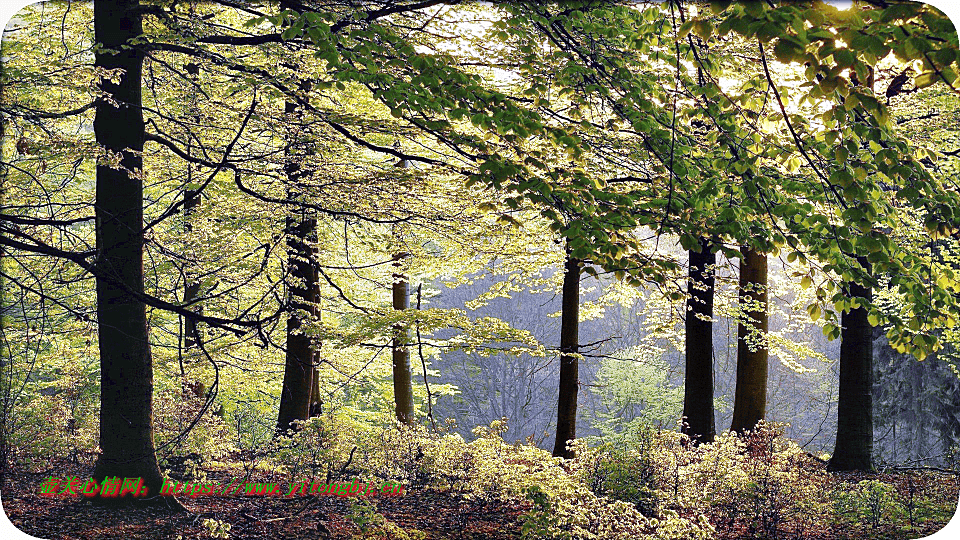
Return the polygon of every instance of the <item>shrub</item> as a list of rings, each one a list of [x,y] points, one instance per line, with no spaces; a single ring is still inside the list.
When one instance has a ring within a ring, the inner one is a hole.
[[[376,501],[363,501],[359,499],[352,499],[346,517],[360,529],[361,538],[387,538],[401,540],[423,540],[425,536],[424,532],[414,529],[406,530],[387,519],[377,511]]]
[[[656,516],[657,500],[655,481],[655,471],[649,451],[650,439],[646,438],[632,445],[624,443],[605,443],[582,453],[581,460],[586,463],[584,480],[594,494],[633,504],[636,509],[646,516]]]
[[[864,480],[859,482],[854,493],[855,508],[861,521],[870,525],[873,530],[879,530],[881,523],[898,518],[902,512],[902,506],[896,499],[895,489],[890,485],[878,480]]]

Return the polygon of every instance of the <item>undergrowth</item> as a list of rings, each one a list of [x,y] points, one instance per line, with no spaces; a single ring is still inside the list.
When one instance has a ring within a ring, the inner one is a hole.
[[[229,417],[208,416],[185,435],[181,425],[159,423],[159,441],[183,436],[183,443],[160,459],[167,475],[201,482],[207,469],[229,467],[249,477],[268,475],[273,480],[399,482],[409,491],[430,490],[449,493],[477,505],[499,502],[523,506],[519,534],[528,539],[564,539],[851,538],[908,538],[928,535],[945,525],[955,512],[960,479],[957,475],[912,471],[874,475],[826,473],[823,460],[808,453],[783,435],[783,426],[761,423],[756,430],[741,436],[729,432],[718,435],[713,443],[696,445],[678,431],[642,429],[615,440],[572,441],[577,458],[564,461],[530,444],[510,444],[502,438],[507,428],[505,419],[475,428],[470,442],[459,434],[360,419],[345,412],[329,411],[304,423],[294,436],[270,439],[258,445],[233,444],[242,441],[229,434]],[[355,524],[358,538],[424,538],[422,531],[406,530],[380,515],[374,501],[352,501],[347,519]],[[201,395],[191,400],[186,392],[160,407],[180,407],[185,419],[202,405]],[[13,453],[24,457],[22,466],[46,460],[42,447],[30,453]],[[80,436],[70,442],[71,448],[92,448],[93,441]],[[228,523],[217,523],[210,533],[226,534]],[[50,447],[51,455],[64,449]]]

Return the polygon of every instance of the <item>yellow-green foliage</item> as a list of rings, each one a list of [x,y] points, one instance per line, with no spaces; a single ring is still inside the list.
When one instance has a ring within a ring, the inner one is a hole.
[[[647,429],[633,437],[591,446],[581,439],[574,442],[577,458],[565,462],[530,444],[507,444],[502,438],[507,423],[502,419],[474,429],[475,440],[468,442],[458,434],[432,432],[424,428],[394,425],[388,418],[360,418],[344,410],[307,421],[303,429],[273,457],[291,477],[307,474],[377,481],[400,481],[411,491],[427,489],[446,491],[464,498],[524,502],[528,510],[521,516],[521,532],[525,538],[611,539],[643,538],[672,539],[714,538],[720,530],[742,530],[760,538],[796,537],[831,529],[841,536],[877,531],[883,521],[903,521],[905,514],[904,494],[881,480],[844,483],[843,478],[826,473],[822,462],[782,435],[782,425],[760,424],[756,431],[742,435],[721,433],[713,443],[696,446],[679,432]],[[917,487],[912,506],[918,529],[934,515],[949,517],[954,499]]]
[[[708,538],[712,530],[708,522],[701,518],[686,518],[668,510],[658,517],[645,517],[633,504],[596,495],[581,479],[587,458],[579,459],[565,465],[545,451],[530,445],[505,443],[501,437],[507,427],[504,420],[474,429],[475,440],[468,443],[458,434],[436,434],[419,427],[394,426],[389,428],[374,428],[341,415],[328,414],[321,418],[311,419],[278,457],[292,477],[305,471],[304,456],[318,456],[316,474],[321,477],[329,472],[372,481],[381,480],[401,481],[411,489],[451,490],[467,498],[488,498],[510,501],[525,500],[532,490],[545,496],[546,519],[535,520],[536,507],[526,517],[545,525],[529,531],[530,538],[562,537],[579,538],[635,538],[640,535],[662,538]],[[592,451],[578,441],[578,448],[586,457]]]
[[[425,534],[421,531],[414,529],[404,529],[387,519],[377,511],[376,502],[372,501],[367,502],[359,500],[353,500],[350,504],[349,511],[346,517],[354,523],[360,530],[360,535],[352,538],[374,539],[388,538],[398,540],[425,540]]]

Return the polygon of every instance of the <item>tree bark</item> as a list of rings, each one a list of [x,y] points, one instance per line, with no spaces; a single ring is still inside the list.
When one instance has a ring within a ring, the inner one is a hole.
[[[309,417],[316,417],[322,415],[322,399],[320,394],[319,377],[319,371],[318,367],[321,362],[321,343],[315,340],[314,347],[313,369],[311,380],[311,393],[309,411]],[[315,251],[314,258],[315,265],[313,269],[313,294],[314,316],[318,324],[322,316],[321,307],[321,293],[319,281],[319,267]]]
[[[101,379],[100,420],[100,454],[92,475],[99,484],[107,477],[141,478],[149,496],[159,496],[163,481],[156,457],[152,408],[153,374],[145,305],[136,295],[143,295],[143,205],[142,152],[144,141],[144,124],[141,107],[141,85],[142,51],[137,47],[129,47],[127,42],[142,35],[142,25],[137,0],[95,0],[94,5],[95,40],[103,46],[95,52],[95,66],[110,70],[119,69],[123,72],[116,84],[106,77],[98,83],[105,96],[96,101],[94,127],[96,140],[106,154],[99,159],[96,169],[96,200],[95,205],[97,257],[96,293]],[[122,498],[103,500],[120,502],[133,500],[129,495]],[[119,157],[119,168],[110,162]]]
[[[712,442],[715,437],[714,400],[713,343],[713,311],[715,286],[714,269],[716,262],[716,255],[711,251],[710,242],[705,238],[700,238],[700,252],[689,251],[688,294],[685,328],[686,367],[683,416],[685,420],[683,430],[695,443]]]
[[[868,311],[862,306],[841,314],[840,374],[839,378],[838,419],[835,450],[828,464],[828,471],[872,471],[873,429],[872,384],[873,374],[873,351],[872,328],[868,320]],[[856,283],[849,283],[848,288],[848,297],[857,297],[872,301],[872,289]],[[871,264],[864,258],[858,256],[858,261],[869,274]]]
[[[195,261],[187,261],[187,266],[185,270],[184,305],[198,313],[203,313],[200,305],[195,303],[200,293],[200,283],[197,277],[198,274]],[[200,206],[199,192],[187,188],[184,192],[184,231],[189,236],[193,229],[191,221],[193,215]],[[184,316],[184,340],[183,347],[185,351],[198,346],[200,342],[200,335],[198,327],[198,322],[195,317]],[[193,166],[188,163],[188,167]]]
[[[398,324],[394,328],[394,336],[392,349],[393,365],[393,377],[397,420],[404,424],[412,424],[415,418],[414,411],[412,385],[412,377],[408,347],[409,337],[406,327]],[[394,310],[405,310],[409,308],[409,289],[406,276],[401,272],[402,261],[406,254],[398,253],[393,256],[396,271],[393,275],[392,302]]]
[[[562,288],[562,303],[560,345],[560,370],[557,427],[553,456],[558,457],[571,458],[575,457],[574,452],[567,448],[567,442],[576,438],[576,423],[578,392],[578,340],[580,260],[572,257],[568,247],[564,270],[564,276]]]
[[[741,250],[742,255],[740,264],[739,299],[744,320],[738,324],[738,348],[735,399],[731,430],[740,433],[753,429],[760,420],[764,418],[766,401],[768,366],[768,349],[765,341],[768,328],[767,260],[765,255],[745,246]]]
[[[309,218],[300,221],[293,216],[287,216],[286,223],[289,273],[288,286],[288,313],[286,331],[286,352],[283,384],[279,409],[278,432],[287,432],[293,427],[292,422],[308,420],[311,397],[311,386],[315,353],[311,337],[304,333],[303,323],[313,317],[312,288],[309,284],[313,273],[313,263],[309,241],[311,232],[315,230],[315,220]]]
[[[314,367],[311,378],[311,385],[310,404],[308,413],[310,418],[317,417],[322,414],[322,406],[323,402],[320,395],[319,378],[319,372],[318,368]],[[315,359],[315,365],[319,365],[319,351]]]
[[[200,204],[200,192],[192,187],[194,164],[187,162],[187,171],[186,186],[183,193],[183,219],[185,236],[189,239],[193,230],[192,216],[198,211]],[[200,294],[199,272],[196,260],[186,260],[184,291],[184,305],[198,313],[203,313],[200,305],[195,303]],[[197,346],[200,342],[200,335],[196,318],[184,316],[183,349],[188,350]],[[189,117],[194,123],[199,123],[199,113],[195,95],[189,105]],[[199,65],[191,62],[184,67],[195,84],[198,79]],[[187,132],[185,150],[188,156],[192,154],[192,139]]]
[[[304,322],[315,319],[319,314],[315,300],[317,287],[317,267],[313,245],[316,241],[316,218],[288,213],[285,224],[288,260],[288,295],[285,368],[277,424],[278,433],[286,433],[295,427],[295,422],[307,420],[310,416],[313,374],[317,353],[313,339],[304,333]],[[292,201],[302,193],[301,179],[305,174],[298,162],[306,154],[295,140],[289,142],[285,171],[288,181],[287,198]],[[285,111],[288,115],[299,113],[299,108],[294,102],[286,102]]]

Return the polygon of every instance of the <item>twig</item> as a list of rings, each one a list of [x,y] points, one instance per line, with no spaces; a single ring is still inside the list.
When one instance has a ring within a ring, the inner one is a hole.
[[[418,344],[418,353],[422,364],[424,380],[427,394],[428,416],[434,431],[437,431],[432,409],[432,396],[429,385],[427,374],[427,369],[423,352],[423,342],[421,338],[420,325],[419,319],[417,319],[416,333]],[[417,304],[416,308],[419,312],[421,309],[421,303],[422,283],[418,285],[417,292]]]
[[[913,467],[888,467],[884,470],[907,471],[914,470],[931,471],[938,472],[960,476],[960,470],[946,469],[937,467],[923,466],[917,466]]]

